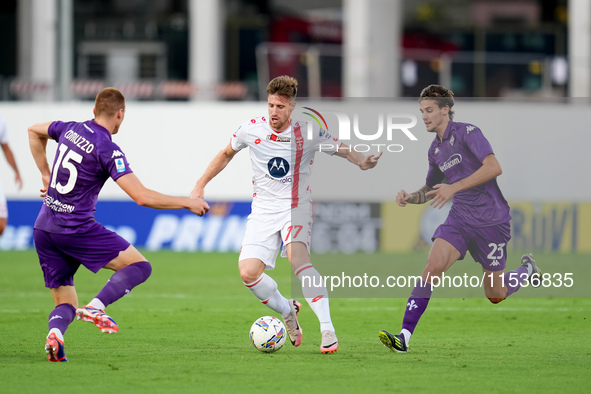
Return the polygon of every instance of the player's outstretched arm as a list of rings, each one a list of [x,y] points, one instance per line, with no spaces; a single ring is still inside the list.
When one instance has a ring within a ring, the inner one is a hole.
[[[435,208],[440,208],[458,192],[464,190],[477,186],[490,180],[502,174],[502,170],[500,164],[494,155],[493,153],[485,157],[480,168],[469,176],[459,181],[452,184],[438,184],[433,186],[434,189],[425,194],[432,199],[431,205]]]
[[[339,150],[334,154],[340,157],[346,158],[350,162],[359,166],[361,170],[367,170],[373,168],[377,165],[379,158],[382,156],[383,152],[381,152],[377,155],[370,155],[366,156],[363,154],[358,152],[343,144],[339,148]]]
[[[5,156],[7,161],[9,164],[13,169],[15,173],[15,182],[19,190],[22,188],[22,179],[20,175],[16,161],[8,143],[3,143],[5,144],[1,144]]]
[[[41,197],[45,197],[49,186],[50,174],[50,169],[46,154],[47,141],[51,138],[48,133],[49,126],[53,122],[48,122],[44,123],[40,123],[33,125],[28,128],[29,142],[31,152],[42,177],[42,188],[40,189]]]
[[[209,208],[208,204],[201,198],[197,198],[179,197],[166,195],[147,188],[144,186],[136,175],[131,172],[122,176],[116,180],[117,184],[139,205],[157,209],[187,209],[201,217],[208,212]]]
[[[190,198],[204,198],[204,189],[207,184],[224,169],[236,154],[237,152],[232,149],[231,144],[228,144],[223,150],[218,153],[210,163],[201,177],[197,182],[190,194]]]
[[[397,204],[402,207],[406,206],[408,204],[422,204],[428,201],[434,197],[426,194],[433,189],[427,185],[425,185],[418,190],[410,194],[403,190],[402,190],[397,194],[396,199]]]

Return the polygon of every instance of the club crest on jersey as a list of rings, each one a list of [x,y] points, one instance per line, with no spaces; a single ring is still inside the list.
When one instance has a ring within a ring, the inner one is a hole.
[[[455,139],[453,135],[450,140],[450,145],[453,146],[455,141]]]
[[[302,136],[298,136],[297,138],[296,136],[296,146],[297,150],[302,150],[303,148],[304,142],[304,138]]]
[[[269,160],[268,165],[268,170],[270,175],[274,178],[281,178],[285,177],[288,173],[290,167],[288,161],[280,157],[276,157]]]
[[[279,136],[275,134],[269,134],[266,139],[271,141],[282,142],[290,142],[291,140],[291,138],[289,137]]]

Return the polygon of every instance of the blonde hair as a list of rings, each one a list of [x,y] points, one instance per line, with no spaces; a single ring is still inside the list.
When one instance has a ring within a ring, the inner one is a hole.
[[[454,94],[451,90],[444,87],[440,85],[433,84],[424,88],[420,94],[419,102],[426,100],[432,100],[437,102],[440,109],[446,106],[450,107],[449,114],[449,118],[452,120],[455,112],[452,109],[455,103],[454,98]]]
[[[275,78],[268,83],[267,90],[267,95],[273,95],[275,94],[289,98],[293,100],[297,97],[297,90],[298,82],[295,78],[288,76],[284,75]]]
[[[109,117],[113,117],[116,115],[117,111],[121,109],[125,110],[125,99],[122,93],[118,90],[114,88],[105,88],[96,96],[95,103],[95,116],[97,117],[104,116]]]

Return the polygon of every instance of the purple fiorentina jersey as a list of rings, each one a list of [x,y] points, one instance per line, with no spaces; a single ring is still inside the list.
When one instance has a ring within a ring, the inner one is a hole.
[[[471,175],[482,166],[482,162],[488,155],[493,153],[492,147],[479,128],[470,124],[450,121],[444,134],[442,142],[437,135],[428,150],[429,166],[426,183],[430,188],[443,181],[444,177],[452,184]],[[507,202],[502,194],[495,178],[479,185],[459,192],[454,195],[450,216],[458,218],[475,227],[484,227],[510,221],[510,209]]]
[[[51,173],[49,188],[42,207],[35,224],[35,228],[49,232],[66,234],[87,232],[94,221],[95,207],[100,190],[109,177],[115,180],[124,175],[132,172],[124,154],[116,144],[112,142],[111,133],[92,119],[83,123],[58,121],[51,123],[48,130],[49,136],[58,142],[58,146]]]

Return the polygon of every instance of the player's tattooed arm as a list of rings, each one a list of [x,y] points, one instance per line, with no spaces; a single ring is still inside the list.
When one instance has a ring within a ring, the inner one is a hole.
[[[434,197],[431,195],[427,195],[428,192],[434,188],[427,186],[429,185],[425,185],[418,190],[414,192],[409,194],[405,190],[401,190],[396,197],[396,202],[399,206],[404,207],[408,204],[423,204]]]
[[[408,203],[413,204],[423,204],[435,197],[432,195],[426,196],[426,193],[434,189],[432,189],[432,188],[427,185],[425,185],[417,191],[410,194],[410,198],[407,201]]]

